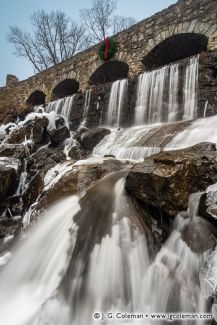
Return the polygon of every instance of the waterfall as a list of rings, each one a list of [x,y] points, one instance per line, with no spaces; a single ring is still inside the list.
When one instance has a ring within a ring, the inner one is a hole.
[[[205,118],[207,114],[207,110],[209,102],[207,101],[209,100],[207,100],[204,107],[204,112],[203,117]]]
[[[198,78],[198,73],[199,57],[195,57],[190,59],[190,63],[187,65],[186,69],[184,87],[184,91],[183,89],[184,95],[184,100],[183,98],[184,106],[184,114],[183,119],[187,120],[196,118],[197,114],[197,98]]]
[[[128,80],[126,79],[122,79],[124,80],[119,80],[114,82],[112,85],[110,93],[108,108],[107,117],[107,123],[106,123],[108,126],[119,127],[122,121],[122,110],[126,101],[126,96],[128,88]]]
[[[76,197],[70,197],[62,201],[49,210],[47,214],[40,218],[39,222],[28,232],[27,237],[20,242],[12,253],[12,258],[1,272],[0,282],[1,288],[0,294],[1,316],[1,323],[5,325],[22,325],[27,324],[32,325],[34,315],[40,312],[41,307],[55,292],[65,271],[67,264],[68,255],[73,248],[75,243],[77,227],[72,218],[72,210],[75,214],[79,209],[78,201]],[[40,324],[46,324],[45,318]]]
[[[161,69],[150,72],[146,72],[139,76],[138,88],[136,108],[135,115],[135,121],[136,125],[152,123],[157,122],[161,122],[163,118],[163,100],[165,80],[167,75],[169,71],[169,67],[164,67]]]
[[[139,293],[143,276],[149,265],[149,260],[144,223],[130,200],[126,195],[124,189],[125,171],[110,174],[89,189],[79,202],[77,197],[71,197],[60,202],[49,211],[30,232],[27,239],[12,253],[13,257],[6,266],[1,274],[0,283],[1,322],[5,325],[61,324],[65,325],[74,324],[95,324],[92,314],[96,311],[124,310],[129,311],[138,309],[141,303]]]
[[[170,150],[181,149],[189,147],[197,144],[203,142],[209,142],[217,144],[217,138],[216,129],[217,117],[216,115],[214,116],[205,118],[197,119],[182,131],[172,138],[170,142],[166,145],[166,150]]]
[[[92,89],[88,90],[85,93],[85,100],[83,110],[82,122],[81,124],[82,126],[86,126],[87,122],[87,119],[90,105],[91,97]]]
[[[137,160],[137,159],[149,156],[160,151],[160,146],[151,146],[147,147],[142,145],[144,138],[151,136],[152,131],[150,127],[134,127],[132,128],[119,130],[113,129],[110,135],[108,135],[94,148],[93,155],[98,156],[113,155],[119,159],[124,159]]]
[[[45,110],[48,114],[49,113],[53,111],[58,115],[59,115],[65,118],[66,122],[69,122],[70,120],[71,114],[73,107],[74,102],[76,94],[71,96],[51,102],[46,106]]]
[[[179,64],[173,64],[175,65],[171,65],[170,70],[169,89],[169,96],[168,115],[168,120],[169,122],[173,122],[178,120],[178,112],[179,108],[178,99],[178,93],[179,87],[178,89],[179,81]]]
[[[28,174],[27,169],[27,159],[24,159],[24,168],[20,176],[19,185],[16,193],[17,195],[21,195],[25,192],[24,191],[27,187],[27,178]]]
[[[127,171],[110,173],[84,193],[80,200],[74,196],[63,200],[53,207],[49,211],[28,234],[28,238],[23,240],[20,244],[12,253],[12,258],[1,272],[0,285],[1,322],[5,325],[42,325],[51,324],[55,325],[86,324],[94,325],[96,321],[93,316],[100,317],[99,323],[108,325],[111,321],[106,315],[128,315],[142,313],[148,317],[155,313],[168,313],[168,318],[171,313],[197,313],[205,311],[205,303],[200,293],[199,282],[199,270],[208,252],[197,253],[188,245],[198,244],[197,238],[193,241],[191,234],[197,231],[194,216],[187,219],[178,216],[175,222],[173,231],[168,239],[152,262],[150,262],[148,240],[152,231],[142,218],[139,211],[125,192],[124,185],[124,178]],[[116,325],[120,324],[120,319],[114,317],[112,324]],[[183,320],[182,324],[189,325],[194,323],[188,320]],[[146,319],[145,324],[151,325],[153,320]],[[196,213],[197,209],[192,207],[189,212]],[[130,324],[137,325],[137,320],[133,319]],[[199,202],[193,198],[192,203]]]
[[[138,80],[137,99],[135,111],[135,125],[168,122],[173,122],[181,119],[183,120],[187,120],[196,118],[197,110],[197,99],[198,77],[198,70],[199,58],[195,57],[191,58],[184,69],[184,76],[182,71],[181,73],[179,62],[150,72],[146,72],[139,76]],[[179,90],[183,87],[183,99],[179,100]],[[184,78],[184,82],[182,86],[182,74]]]
[[[183,121],[174,123],[170,123],[158,125],[146,125],[128,128],[119,130],[115,129],[111,129],[111,133],[104,138],[94,149],[93,154],[96,156],[113,155],[119,159],[130,159],[135,160],[146,157],[164,150],[173,150],[186,148],[203,142],[209,142],[217,144],[216,126],[217,122],[217,116],[213,116],[211,117],[203,118],[192,121]]]

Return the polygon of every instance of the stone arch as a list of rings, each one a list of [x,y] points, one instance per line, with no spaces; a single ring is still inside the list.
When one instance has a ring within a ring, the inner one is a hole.
[[[79,88],[79,82],[74,79],[65,79],[60,82],[53,88],[51,96],[53,100],[55,100],[63,98],[67,96],[70,96],[78,92]]]
[[[178,61],[191,56],[196,55],[207,50],[208,41],[208,37],[206,35],[195,33],[179,33],[181,34],[176,34],[169,37],[164,40],[154,47],[142,60],[142,62],[146,69],[153,69],[174,62]]]
[[[94,85],[103,84],[125,78],[129,77],[128,76],[129,68],[128,64],[123,61],[113,60],[111,61],[105,62],[105,63],[101,65],[94,71],[90,77],[90,78],[89,82]]]
[[[32,92],[29,96],[26,101],[26,104],[31,107],[45,104],[45,100],[46,96],[44,92],[39,90],[36,90]]]

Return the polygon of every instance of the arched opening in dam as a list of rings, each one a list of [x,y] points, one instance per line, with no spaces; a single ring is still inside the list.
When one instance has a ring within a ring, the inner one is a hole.
[[[35,90],[37,91],[32,92],[26,101],[26,104],[31,107],[45,104],[45,101],[46,95],[44,94],[45,93],[39,90]]]
[[[115,61],[110,61],[103,64],[94,71],[90,78],[90,83],[94,85],[103,84],[121,79],[127,78],[128,76],[129,67],[127,63],[121,61],[113,60]]]
[[[74,79],[65,79],[56,85],[54,89],[52,91],[52,99],[55,100],[63,98],[67,96],[70,96],[77,93],[79,89],[79,83]]]
[[[181,60],[198,54],[207,50],[208,39],[205,35],[194,33],[183,33],[181,34],[174,35],[166,39],[155,47],[143,58],[142,62],[145,67],[145,70],[150,70]]]

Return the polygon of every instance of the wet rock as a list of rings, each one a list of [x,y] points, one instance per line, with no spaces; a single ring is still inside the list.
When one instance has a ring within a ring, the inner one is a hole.
[[[140,200],[146,204],[156,206],[170,215],[174,216],[178,212],[187,209],[188,201],[190,194],[200,191],[204,191],[208,185],[215,183],[217,180],[217,154],[215,145],[208,143],[203,143],[186,149],[160,153],[144,159],[143,163],[136,163],[132,168],[126,179],[126,188],[129,193],[137,199]]]
[[[44,129],[45,128],[41,125],[36,125],[32,128],[32,132],[31,136],[34,142],[37,144],[41,143],[43,139]]]
[[[185,226],[182,232],[182,238],[191,249],[191,251],[195,252],[196,253],[201,253],[212,250],[216,247],[217,240],[215,236],[216,234],[216,230],[207,222],[201,218],[197,217],[194,218],[190,219],[189,223]]]
[[[51,170],[49,170],[49,174],[46,175],[44,181],[44,188],[38,207],[40,209],[46,208],[50,204],[61,198],[69,195],[76,194],[86,189],[90,186],[94,184],[100,179],[107,174],[111,172],[118,171],[123,168],[123,163],[117,160],[113,159],[105,159],[104,163],[100,162],[90,162],[88,161],[81,164],[76,164],[75,165],[73,161],[69,161],[62,164],[57,165]]]
[[[68,152],[68,156],[72,159],[74,160],[78,160],[82,159],[82,153],[80,149],[77,145],[75,145],[71,147]]]
[[[52,145],[57,146],[63,142],[66,139],[70,137],[70,132],[66,125],[57,129],[53,129],[49,131],[50,139]]]
[[[19,195],[12,195],[14,196],[10,196],[1,201],[0,202],[0,211],[1,219],[10,219],[18,216],[18,217],[22,215],[22,203],[21,196]]]
[[[4,143],[0,148],[0,157],[12,157],[20,159],[25,157],[26,155],[26,150],[25,146],[18,144],[10,144]]]
[[[207,188],[205,193],[204,194],[204,203],[207,216],[208,214],[211,218],[212,217],[217,220],[217,184],[213,184]]]
[[[4,221],[0,221],[0,238],[3,238],[8,235],[15,235],[21,226],[21,223],[19,221],[13,220],[2,220]]]
[[[44,177],[45,171],[40,171],[35,175],[28,185],[28,186],[22,197],[24,206],[24,210],[27,211],[30,207],[37,199],[40,194],[41,193],[42,193],[44,185]]]
[[[49,122],[47,118],[44,116],[41,117],[37,117],[36,116],[34,120],[27,120],[23,125],[11,132],[11,134],[8,140],[9,143],[17,144],[21,143],[25,141],[25,139],[31,139],[37,144],[44,144],[48,142],[47,131],[46,133],[46,128]]]
[[[23,121],[29,113],[33,112],[34,111],[33,108],[24,107],[24,108],[17,110],[14,106],[13,108],[6,112],[5,117],[3,121],[3,124],[13,123],[19,121]]]
[[[64,152],[60,150],[51,148],[41,148],[31,156],[28,160],[28,164],[30,168],[38,171],[39,170],[43,168],[44,168],[48,169],[54,165],[63,161],[66,159],[66,156]]]
[[[55,125],[57,129],[63,126],[64,126],[65,122],[65,119],[61,116],[56,116],[55,121]]]
[[[107,135],[111,133],[112,132],[108,129],[104,128],[93,128],[95,129],[90,129],[85,132],[81,134],[80,141],[80,143],[83,149],[86,150],[92,151],[97,144]]]
[[[1,157],[0,160],[0,200],[1,200],[9,196],[14,194],[17,188],[19,181],[20,167],[20,162],[18,159],[5,157]]]
[[[104,155],[105,158],[110,158],[108,157],[113,158],[117,158],[115,156],[111,154],[112,155]]]

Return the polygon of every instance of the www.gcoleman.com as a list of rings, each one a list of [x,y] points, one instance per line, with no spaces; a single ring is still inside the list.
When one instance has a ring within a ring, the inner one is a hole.
[[[121,321],[132,320],[137,320],[137,321],[146,319],[147,320],[154,320],[152,321],[160,320],[164,320],[169,322],[179,320],[193,320],[197,321],[199,320],[203,321],[205,320],[209,320],[213,318],[211,314],[205,313],[196,314],[194,313],[160,313],[146,314],[136,313],[116,312],[114,313],[110,312],[106,313],[102,312],[96,312],[93,314],[93,318],[97,321],[108,321],[108,320],[112,321],[117,320]]]

